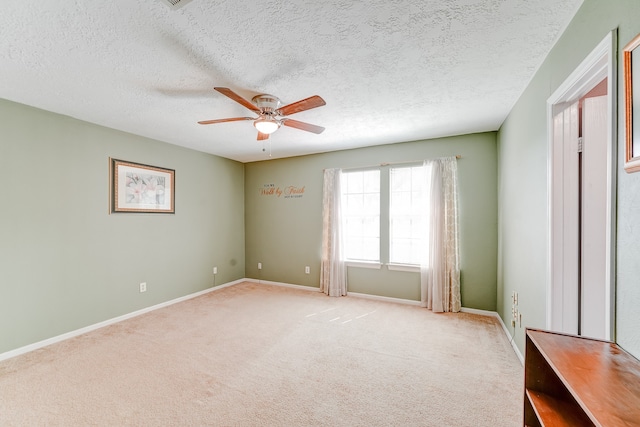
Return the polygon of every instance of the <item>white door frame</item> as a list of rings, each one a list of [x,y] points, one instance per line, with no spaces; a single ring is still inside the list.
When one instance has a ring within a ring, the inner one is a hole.
[[[617,46],[617,32],[611,31],[547,100],[548,155],[547,153],[548,235],[547,297],[546,329],[563,332],[563,316],[566,312],[566,307],[562,297],[563,283],[553,277],[562,277],[562,254],[554,235],[554,224],[561,224],[563,211],[554,204],[554,197],[562,178],[562,169],[554,159],[554,115],[559,106],[578,101],[602,80],[607,77],[608,117],[607,166],[606,263],[606,299],[605,303],[606,315],[606,339],[614,339],[615,281],[615,241],[616,151],[617,134],[616,130],[617,68],[616,56]]]

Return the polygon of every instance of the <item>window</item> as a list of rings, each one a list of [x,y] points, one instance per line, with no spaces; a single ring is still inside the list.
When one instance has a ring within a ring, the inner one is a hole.
[[[390,169],[389,236],[389,263],[419,265],[426,256],[427,248],[426,239],[428,218],[428,206],[426,174],[425,167],[421,165],[412,167],[395,167]]]
[[[375,262],[380,262],[380,170],[373,170],[353,171],[343,172],[343,181],[342,202],[345,221],[345,250],[347,260]]]
[[[421,265],[428,255],[427,237],[428,233],[429,198],[429,168],[420,164],[401,166],[383,166],[375,169],[343,171],[342,180],[342,203],[345,231],[345,250],[346,260],[357,264],[361,262],[373,267],[377,262],[377,268],[383,263],[388,263],[390,269],[413,271]]]

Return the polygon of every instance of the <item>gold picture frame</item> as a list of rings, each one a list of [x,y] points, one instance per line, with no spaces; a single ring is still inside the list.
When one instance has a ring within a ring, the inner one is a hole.
[[[640,45],[640,34],[639,34],[625,46],[623,50],[624,81],[625,107],[625,159],[624,168],[626,172],[630,173],[640,171],[640,50],[634,52]],[[634,118],[634,105],[637,113]]]
[[[132,213],[175,213],[175,170],[115,159],[110,159],[111,167],[111,213],[127,212]]]

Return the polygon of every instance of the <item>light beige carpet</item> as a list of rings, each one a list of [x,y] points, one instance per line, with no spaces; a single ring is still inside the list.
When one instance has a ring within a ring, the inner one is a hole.
[[[516,426],[522,423],[522,368],[496,319],[470,314],[434,314],[423,308],[351,297],[331,298],[320,293],[245,282],[83,335],[0,363],[0,426],[350,426]]]

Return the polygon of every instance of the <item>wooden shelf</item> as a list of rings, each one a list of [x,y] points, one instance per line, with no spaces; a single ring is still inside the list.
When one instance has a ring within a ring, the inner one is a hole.
[[[540,392],[526,390],[526,395],[539,421],[542,426],[578,426],[580,427],[593,425],[587,416],[580,410],[576,410],[571,403],[567,403]]]
[[[525,366],[524,426],[640,426],[640,362],[614,343],[575,336],[528,329],[526,335]]]

